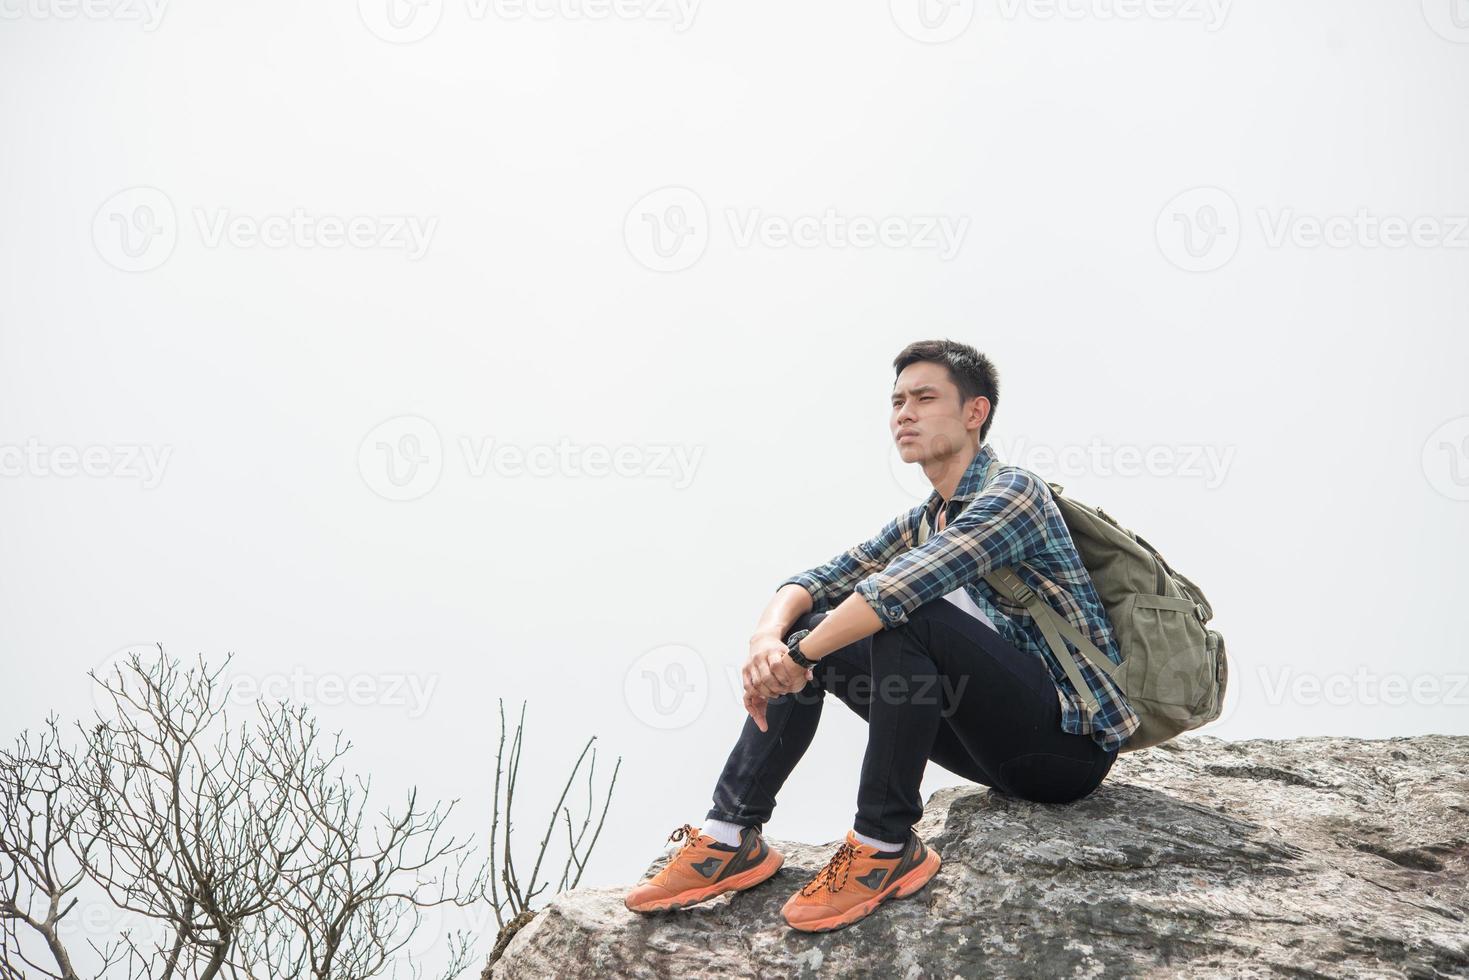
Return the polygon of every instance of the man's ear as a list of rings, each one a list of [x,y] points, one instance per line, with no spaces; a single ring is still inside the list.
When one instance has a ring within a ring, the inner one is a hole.
[[[975,428],[980,428],[988,418],[991,410],[991,404],[987,396],[977,396],[972,401],[970,412],[970,420],[976,420]]]

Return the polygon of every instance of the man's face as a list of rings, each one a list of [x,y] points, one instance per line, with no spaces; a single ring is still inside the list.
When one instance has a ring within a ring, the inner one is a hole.
[[[917,362],[906,367],[897,378],[891,398],[890,430],[903,462],[920,463],[952,455],[966,446],[973,446],[981,423],[988,414],[988,399],[976,398],[961,406],[958,388],[952,381],[946,368],[931,362]]]

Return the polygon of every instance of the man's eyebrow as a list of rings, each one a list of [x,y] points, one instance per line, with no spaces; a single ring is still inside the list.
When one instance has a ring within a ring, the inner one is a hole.
[[[936,390],[936,387],[932,385],[921,385],[911,389],[910,393],[915,394]],[[901,389],[895,389],[892,397],[895,398],[902,393]]]

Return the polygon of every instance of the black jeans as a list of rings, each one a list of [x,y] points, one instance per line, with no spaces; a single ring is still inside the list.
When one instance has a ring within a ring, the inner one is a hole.
[[[1062,732],[1057,690],[1041,658],[1016,648],[984,623],[941,598],[914,609],[906,623],[855,642],[820,659],[805,689],[769,700],[765,733],[748,716],[717,784],[708,818],[762,827],[773,811],[779,790],[812,741],[829,690],[869,723],[853,828],[858,832],[884,841],[903,842],[923,813],[920,784],[929,760],[962,777],[1016,797],[1043,803],[1067,803],[1088,795],[1105,779],[1117,754],[1103,750],[1089,735]],[[827,613],[809,613],[792,629],[814,628]]]

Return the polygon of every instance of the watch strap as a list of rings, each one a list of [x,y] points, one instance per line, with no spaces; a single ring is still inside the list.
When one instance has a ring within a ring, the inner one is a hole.
[[[799,643],[812,631],[808,629],[802,629],[790,635],[787,639],[787,653],[796,664],[804,669],[813,669],[817,664],[805,656],[799,649]]]

